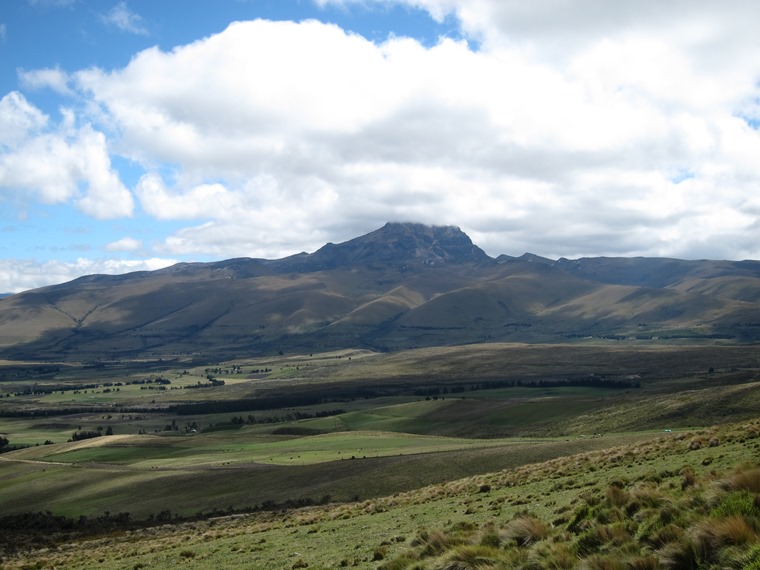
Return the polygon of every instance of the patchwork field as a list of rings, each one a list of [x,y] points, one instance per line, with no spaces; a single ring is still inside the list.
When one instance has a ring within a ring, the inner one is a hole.
[[[535,543],[575,542],[581,529],[568,527],[587,490],[603,497],[615,484],[632,496],[649,485],[676,509],[694,492],[712,505],[711,482],[757,464],[757,411],[760,407],[760,351],[754,348],[638,346],[631,352],[612,346],[481,345],[387,354],[351,351],[216,363],[166,362],[105,363],[101,365],[3,363],[0,405],[0,435],[8,441],[0,455],[0,520],[4,567],[149,567],[229,565],[256,568],[321,567],[412,568],[530,567],[547,552],[514,547],[506,537],[512,518],[528,511],[545,528]],[[602,537],[596,550],[569,549],[574,564],[592,554],[610,554],[640,530],[627,528],[614,548]],[[461,549],[492,562],[451,565]],[[434,531],[449,538],[428,552],[421,533]],[[491,529],[498,537],[496,551],[476,551]],[[653,545],[638,558],[664,559]],[[760,525],[743,544],[754,545]],[[684,477],[697,482],[680,490]]]

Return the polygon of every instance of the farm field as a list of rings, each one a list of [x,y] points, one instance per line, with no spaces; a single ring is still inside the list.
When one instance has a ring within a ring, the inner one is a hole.
[[[1,367],[0,434],[9,441],[0,455],[0,506],[6,526],[19,527],[18,518],[38,512],[51,528],[44,539],[32,528],[2,546],[10,568],[35,561],[60,567],[83,567],[93,562],[65,549],[66,540],[87,540],[102,567],[167,567],[179,562],[188,567],[231,564],[259,568],[350,566],[376,568],[398,556],[415,556],[414,537],[422,528],[457,528],[471,539],[486,525],[503,524],[526,508],[552,529],[558,513],[575,509],[585,489],[603,491],[615,475],[638,483],[652,478],[676,484],[687,466],[706,481],[743,464],[756,464],[753,421],[760,406],[758,351],[751,347],[637,346],[633,352],[614,346],[479,345],[381,354],[362,351],[286,356],[209,364],[151,362],[92,364],[8,363]],[[713,450],[707,444],[720,429],[734,434],[750,429],[750,436],[732,435]],[[135,548],[122,545],[109,554],[104,546],[132,540]],[[53,544],[60,560],[38,546]],[[694,451],[687,446],[695,437],[704,443]],[[97,526],[111,538],[98,538]]]
[[[705,524],[720,525],[732,512],[751,517],[735,501],[757,490],[760,472],[747,463],[756,461],[760,420],[689,433],[661,435],[637,444],[567,455],[548,461],[423,487],[374,499],[232,516],[219,515],[211,519],[124,530],[72,542],[70,537],[59,544],[47,537],[47,546],[19,554],[5,554],[4,567],[111,568],[231,567],[252,568],[440,568],[456,559],[479,559],[521,568],[539,562],[569,569],[587,561],[638,559],[652,567],[669,567],[676,547],[687,544],[688,529],[704,528]],[[757,539],[750,537],[738,547],[724,551],[720,543],[695,556],[697,560],[735,560],[737,569],[758,559]],[[625,527],[605,518],[644,499],[652,503]],[[668,536],[658,533],[657,519],[665,515],[685,526],[681,534],[671,529]],[[592,542],[588,528],[599,534]]]

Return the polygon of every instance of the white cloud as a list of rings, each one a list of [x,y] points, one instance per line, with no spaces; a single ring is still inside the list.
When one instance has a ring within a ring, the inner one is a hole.
[[[5,23],[0,23],[0,41],[1,41],[5,40],[7,32],[7,27]]]
[[[377,43],[320,22],[237,22],[222,32],[166,52],[153,48],[139,53],[121,70],[88,69],[66,76],[23,74],[31,84],[64,85],[78,92],[96,127],[78,128],[69,120],[75,135],[33,134],[46,126],[42,117],[18,109],[15,140],[26,140],[12,156],[49,156],[52,163],[33,173],[42,180],[17,183],[49,200],[75,200],[84,211],[102,216],[131,211],[131,196],[120,184],[107,156],[114,150],[142,165],[145,172],[134,190],[144,212],[159,220],[193,220],[188,226],[165,239],[159,249],[166,256],[193,255],[280,257],[373,230],[389,219],[458,224],[492,254],[532,251],[548,256],[641,255],[760,257],[756,195],[760,182],[760,134],[752,126],[760,115],[760,41],[753,24],[760,19],[760,5],[743,2],[621,2],[544,0],[532,3],[497,0],[392,0],[427,10],[436,18],[454,17],[472,43],[443,38],[432,48],[402,37]],[[104,189],[87,202],[76,196],[76,180]],[[74,149],[89,148],[89,170],[66,154]]]
[[[23,70],[19,71],[19,75],[22,85],[28,89],[36,89],[49,88],[58,93],[69,96],[72,92],[68,85],[69,78],[67,73],[58,68],[44,68],[46,69],[31,70],[27,71]]]
[[[28,259],[0,260],[0,292],[9,293],[17,293],[22,291],[69,281],[86,274],[122,274],[137,271],[150,271],[160,269],[175,264],[177,260],[161,258],[152,258],[132,260],[78,258],[75,262],[68,262],[51,260],[42,262]]]
[[[46,204],[74,202],[82,212],[99,219],[104,219],[131,215],[134,206],[132,195],[122,184],[116,171],[112,167],[106,136],[90,126],[75,127],[70,112],[64,112],[61,124],[51,129],[47,117],[18,93],[12,92],[0,101],[0,190],[25,195],[32,194]]]
[[[109,11],[102,16],[102,20],[106,23],[114,26],[123,31],[134,34],[141,35],[148,35],[148,31],[143,24],[143,18],[138,14],[129,9],[126,2],[122,1],[117,4]]]
[[[105,246],[106,251],[119,251],[126,252],[139,250],[143,247],[141,241],[131,237],[127,236],[116,241],[110,243]]]
[[[0,146],[12,146],[19,143],[35,132],[45,127],[48,121],[48,117],[38,109],[32,105],[18,92],[14,91],[0,99]]]
[[[202,184],[194,187],[183,193],[176,193],[167,189],[162,179],[157,174],[147,174],[141,178],[137,186],[136,191],[144,210],[153,217],[166,220],[175,219],[192,219],[223,216],[223,212],[235,209],[237,200],[235,196],[229,192],[220,184]]]

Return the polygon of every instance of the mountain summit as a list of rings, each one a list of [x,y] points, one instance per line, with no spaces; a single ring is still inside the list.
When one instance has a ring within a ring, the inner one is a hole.
[[[393,265],[420,264],[431,265],[494,262],[485,252],[473,243],[469,237],[456,226],[428,226],[417,223],[407,223],[389,222],[379,229],[364,235],[339,244],[328,243],[312,254],[300,254],[275,263],[288,264],[291,268],[312,271],[371,265]]]

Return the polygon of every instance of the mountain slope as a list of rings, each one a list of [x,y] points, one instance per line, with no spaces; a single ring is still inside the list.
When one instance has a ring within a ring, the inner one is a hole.
[[[529,254],[491,259],[458,228],[391,223],[373,232],[339,244],[328,244],[311,254],[304,253],[278,260],[240,258],[210,263],[182,263],[166,269],[115,276],[93,276],[0,299],[0,357],[85,359],[190,355],[213,358],[234,355],[356,347],[391,350],[409,347],[495,341],[550,342],[580,337],[647,338],[699,338],[749,341],[760,338],[760,262],[748,262],[605,258],[554,261]]]

